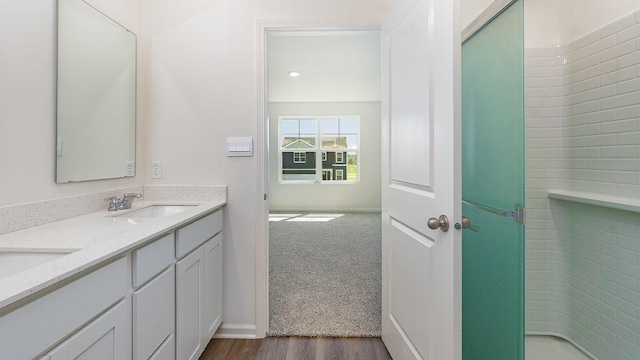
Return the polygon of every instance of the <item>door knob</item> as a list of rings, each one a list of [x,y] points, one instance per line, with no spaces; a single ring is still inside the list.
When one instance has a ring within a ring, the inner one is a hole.
[[[435,230],[439,229],[444,232],[447,232],[449,228],[449,223],[448,218],[444,215],[440,215],[440,217],[438,218],[430,218],[427,223],[428,227],[433,230]]]

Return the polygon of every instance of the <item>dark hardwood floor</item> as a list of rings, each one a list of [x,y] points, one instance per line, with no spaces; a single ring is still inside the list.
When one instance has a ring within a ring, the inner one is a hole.
[[[214,339],[210,342],[199,360],[326,360],[390,360],[391,358],[380,338],[315,338],[293,337],[270,337],[263,339],[248,340],[244,339]]]

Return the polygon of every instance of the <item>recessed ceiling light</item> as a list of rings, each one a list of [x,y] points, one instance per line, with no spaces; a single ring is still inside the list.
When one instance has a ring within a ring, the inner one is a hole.
[[[300,76],[300,72],[296,71],[291,71],[290,73],[289,71],[289,76],[292,77],[296,77]]]

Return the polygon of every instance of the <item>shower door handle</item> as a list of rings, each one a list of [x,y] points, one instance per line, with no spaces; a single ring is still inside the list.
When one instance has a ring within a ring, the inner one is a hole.
[[[463,215],[461,223],[457,223],[454,225],[455,229],[459,229],[458,230],[462,229],[466,229],[471,227],[470,219],[468,217],[464,216]]]
[[[474,232],[478,232],[481,230],[476,226],[472,226],[469,218],[463,215],[461,223],[457,223],[454,225],[455,229],[459,230],[464,229],[468,229]]]
[[[428,227],[433,230],[435,230],[439,229],[444,232],[447,232],[449,228],[449,223],[448,218],[444,215],[440,215],[440,217],[438,218],[430,218],[427,222]]]

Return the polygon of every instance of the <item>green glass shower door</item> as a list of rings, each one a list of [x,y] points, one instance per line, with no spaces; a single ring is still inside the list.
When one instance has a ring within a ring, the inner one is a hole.
[[[469,218],[471,227],[463,230],[462,324],[463,360],[516,360],[524,358],[524,226],[516,219],[524,212],[517,212],[515,207],[524,205],[524,91],[523,0],[518,0],[513,3],[478,32],[462,44],[462,150],[463,216]]]

